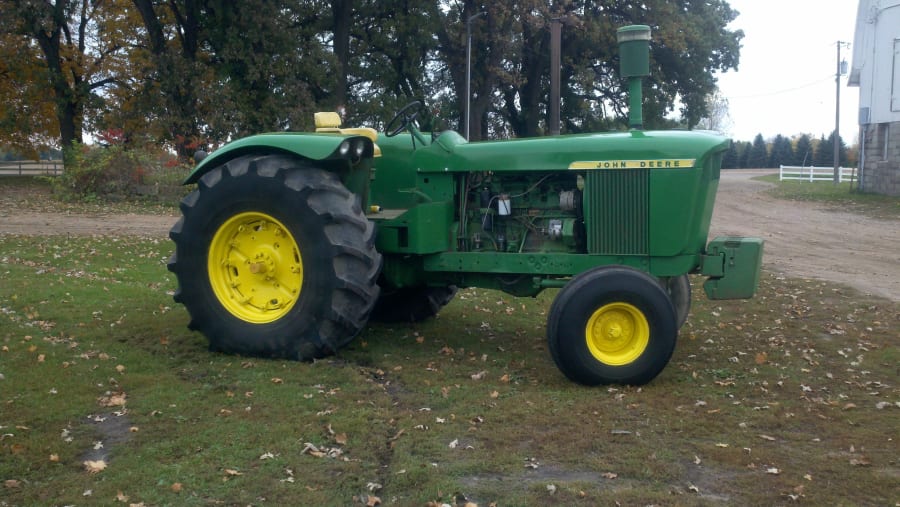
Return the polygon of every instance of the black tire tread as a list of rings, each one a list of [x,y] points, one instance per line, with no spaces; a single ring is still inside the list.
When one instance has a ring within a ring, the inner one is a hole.
[[[182,200],[180,206],[183,216],[170,230],[170,238],[176,243],[176,250],[167,266],[180,280],[175,301],[186,304],[195,328],[207,336],[211,350],[304,360],[319,358],[332,354],[353,340],[365,325],[379,294],[377,280],[381,265],[381,257],[374,247],[375,228],[366,220],[356,196],[346,189],[334,173],[308,166],[291,157],[277,155],[251,156],[237,158],[209,171],[199,179],[197,189]],[[207,247],[186,232],[186,224],[199,212],[197,208],[205,192],[215,197],[217,187],[234,178],[269,178],[277,180],[292,199],[304,200],[312,211],[326,224],[324,236],[333,252],[332,261],[334,280],[329,294],[330,308],[323,312],[320,320],[312,324],[316,328],[289,347],[283,337],[262,335],[238,344],[241,339],[226,334],[208,311],[202,309],[203,304],[187,301],[184,295],[186,284],[196,283],[196,275],[181,267],[179,253]]]

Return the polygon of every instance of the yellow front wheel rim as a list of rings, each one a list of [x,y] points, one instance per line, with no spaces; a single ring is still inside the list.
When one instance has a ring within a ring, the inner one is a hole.
[[[225,309],[234,316],[248,322],[260,324],[274,322],[289,312],[299,297],[303,280],[303,270],[300,248],[290,232],[281,222],[269,215],[258,212],[244,212],[231,217],[217,229],[211,241],[208,258],[208,275],[215,296]]]
[[[605,364],[619,366],[630,364],[643,354],[648,346],[650,337],[649,324],[644,314],[636,307],[630,304],[621,302],[615,302],[603,306],[595,311],[588,320],[585,331],[587,347],[595,359]]]

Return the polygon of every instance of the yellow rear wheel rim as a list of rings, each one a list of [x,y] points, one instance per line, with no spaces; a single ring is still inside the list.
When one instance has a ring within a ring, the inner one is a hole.
[[[649,343],[650,334],[648,321],[643,313],[636,307],[630,304],[622,302],[615,302],[603,306],[595,311],[588,320],[585,331],[587,347],[595,359],[605,364],[619,366],[630,364],[644,353]]]
[[[273,322],[281,318],[289,312],[299,297],[303,280],[303,270],[300,248],[290,232],[281,222],[269,215],[258,212],[244,212],[231,217],[217,229],[211,241],[208,258],[208,275],[215,296],[225,309],[234,316],[248,322],[260,324]]]

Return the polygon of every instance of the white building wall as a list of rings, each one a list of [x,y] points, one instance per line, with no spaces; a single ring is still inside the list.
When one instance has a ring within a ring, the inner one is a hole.
[[[861,185],[864,190],[893,195],[900,195],[900,0],[860,0],[858,11],[849,86],[859,86],[860,124],[862,129],[860,171]]]

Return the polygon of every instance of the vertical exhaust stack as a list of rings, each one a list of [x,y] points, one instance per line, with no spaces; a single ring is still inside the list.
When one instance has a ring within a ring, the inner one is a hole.
[[[617,40],[619,44],[620,58],[620,76],[628,79],[629,107],[629,128],[639,130],[643,128],[642,105],[642,78],[649,76],[649,43],[651,36],[651,28],[646,25],[631,25],[617,29]]]

